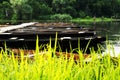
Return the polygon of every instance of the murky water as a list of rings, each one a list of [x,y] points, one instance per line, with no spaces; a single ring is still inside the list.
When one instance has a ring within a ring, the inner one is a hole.
[[[94,24],[90,24],[89,27],[95,28],[97,32],[97,34],[103,36],[107,38],[107,43],[108,41],[111,46],[108,46],[106,47],[106,51],[109,51],[113,57],[114,53],[115,53],[115,56],[119,56],[117,55],[120,54],[120,22],[101,22]]]

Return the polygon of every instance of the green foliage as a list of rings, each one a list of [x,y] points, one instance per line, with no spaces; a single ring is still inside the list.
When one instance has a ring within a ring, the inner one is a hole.
[[[79,14],[80,19],[81,18],[85,18],[86,16],[85,12],[84,11],[80,11]]]
[[[9,19],[10,20],[12,19],[12,15],[17,15],[17,20],[41,20],[39,19],[43,20],[50,19],[50,15],[55,14],[68,14],[74,18],[79,18],[77,17],[84,18],[87,16],[93,16],[100,17],[102,16],[107,17],[116,16],[114,17],[119,18],[120,14],[120,0],[1,0],[0,3],[0,19],[3,20]]]
[[[57,13],[66,14],[68,14],[72,16],[72,17],[76,17],[77,12],[76,11],[76,10],[73,5],[76,1],[77,0],[53,0],[52,5],[53,10]]]
[[[22,20],[28,20],[32,19],[32,11],[33,11],[31,6],[27,4],[26,4],[22,6],[21,11],[21,17],[20,15],[21,19]]]
[[[30,6],[31,5],[25,4],[29,1],[27,0],[10,0],[11,6],[12,7],[14,12],[13,15],[12,19],[14,23],[14,20],[24,20],[29,19],[28,16],[30,14],[29,18],[30,17],[31,19],[32,9]],[[26,13],[27,13],[27,14],[26,15]],[[28,13],[29,13],[29,14],[28,15]]]
[[[51,20],[64,21],[69,21],[73,18],[68,14],[56,14],[51,16]]]
[[[73,17],[79,17],[77,15],[77,11],[72,7],[70,6],[65,7],[63,9],[63,13],[65,13],[71,15]]]
[[[40,15],[48,15],[52,13],[52,10],[49,6],[45,4],[41,4],[40,7]]]
[[[10,20],[12,16],[11,16],[13,12],[12,7],[11,9],[10,3],[9,3],[5,1],[3,1],[1,5],[0,3],[0,19],[9,20]]]
[[[11,3],[13,7],[19,7],[28,2],[28,0],[10,0],[10,4]]]
[[[48,15],[51,15],[52,13],[52,8],[48,6],[48,4],[42,2],[37,0],[31,0],[33,1],[29,1],[28,3],[32,8],[33,12],[32,13],[32,18],[35,19],[39,20],[40,19],[44,19],[48,17]]]
[[[91,17],[89,16],[84,17],[87,19],[91,19]]]
[[[10,23],[15,24],[17,23],[18,16],[17,15],[17,14],[13,14],[12,18],[12,22]]]
[[[43,20],[50,20],[51,18],[50,19],[51,15],[43,15],[38,17],[40,18],[38,19]]]

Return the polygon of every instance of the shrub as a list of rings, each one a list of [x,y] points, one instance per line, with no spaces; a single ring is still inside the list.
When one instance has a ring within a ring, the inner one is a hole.
[[[87,19],[88,19],[92,18],[89,16],[84,17]]]
[[[51,20],[64,21],[69,21],[73,18],[68,14],[56,14],[51,16]]]
[[[86,16],[85,12],[84,11],[80,11],[79,14],[80,19],[81,18],[85,18]]]
[[[42,15],[44,16],[39,16],[39,19],[42,20],[50,20],[50,15]]]

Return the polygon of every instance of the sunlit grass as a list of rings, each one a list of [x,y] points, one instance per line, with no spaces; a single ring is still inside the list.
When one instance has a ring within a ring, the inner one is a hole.
[[[36,48],[35,55],[34,59],[24,58],[24,53],[22,50],[20,51],[21,55],[21,57],[18,61],[18,58],[15,58],[15,56],[13,52],[9,52],[10,56],[8,56],[7,47],[5,50],[1,49],[0,54],[0,79],[3,80],[119,80],[120,76],[120,57],[114,58],[110,57],[110,55],[108,54],[103,57],[100,51],[94,51],[94,49],[91,49],[91,61],[87,62],[85,60],[83,57],[82,52],[84,51],[78,50],[78,53],[80,57],[80,58],[77,62],[77,64],[74,60],[72,54],[71,55],[71,56],[68,60],[66,55],[66,57],[64,57],[61,52],[61,56],[58,58],[56,55],[52,56],[53,53],[54,55],[56,48],[56,44],[54,48],[51,48],[51,43],[49,43],[48,47],[44,49],[45,54],[40,54],[39,50],[40,48],[38,44],[38,37],[36,43]],[[98,55],[99,53],[99,57],[98,59]],[[106,53],[108,53],[107,51]]]
[[[92,18],[76,18],[71,21],[73,22],[80,22],[91,23],[104,22],[113,21],[113,19],[109,18],[94,18],[96,19]]]

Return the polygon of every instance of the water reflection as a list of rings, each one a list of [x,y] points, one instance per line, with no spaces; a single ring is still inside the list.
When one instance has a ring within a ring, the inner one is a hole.
[[[86,26],[89,27],[94,28],[97,32],[97,34],[103,36],[107,38],[107,40],[111,46],[112,47],[107,48],[109,47],[106,48],[106,52],[110,52],[111,56],[118,56],[120,53],[120,22],[116,21],[118,22],[104,22],[94,23],[96,24],[92,23],[88,25],[90,26]]]
[[[111,56],[118,56],[120,53],[120,22],[104,22],[100,23],[96,23],[95,25],[93,25],[95,28],[96,29],[100,32],[97,33],[100,35],[108,37],[107,38],[107,40],[111,46],[110,45],[109,49],[107,44],[106,52],[109,52]]]
[[[108,38],[108,40],[117,41],[115,40],[119,41],[120,39],[120,22],[108,22],[104,23],[100,24],[101,23],[96,24],[97,29],[101,31],[100,32],[99,34],[101,34],[103,36],[107,36]]]

